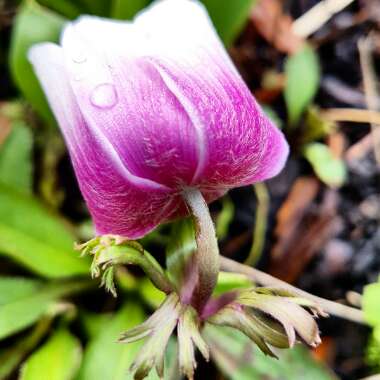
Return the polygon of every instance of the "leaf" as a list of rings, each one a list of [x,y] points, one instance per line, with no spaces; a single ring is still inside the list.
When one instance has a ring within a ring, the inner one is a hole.
[[[224,272],[220,271],[218,277],[218,281],[213,293],[213,296],[218,296],[224,293],[237,289],[252,287],[252,282],[249,278],[244,275],[238,273],[234,273]]]
[[[139,293],[144,301],[150,306],[153,308],[158,308],[164,300],[166,298],[166,294],[153,285],[151,281],[146,277],[139,281]]]
[[[132,20],[136,13],[144,8],[149,4],[149,0],[112,0],[111,16],[112,18],[124,20]]]
[[[189,264],[189,261],[197,248],[195,237],[195,233],[192,220],[191,218],[187,218],[174,223],[172,227],[171,237],[167,245],[166,258],[166,262],[167,270],[170,280],[176,285],[177,289],[181,289],[186,279],[186,270]]]
[[[320,68],[318,56],[312,47],[306,45],[303,49],[288,57],[285,63],[285,72],[287,79],[284,93],[290,125],[294,125],[298,122],[304,111],[313,99],[318,89],[320,80]]]
[[[26,98],[40,115],[50,124],[55,123],[54,119],[31,65],[27,59],[27,53],[30,47],[39,42],[47,42],[45,41],[57,42],[61,28],[66,20],[62,17],[42,7],[32,0],[28,0],[23,2],[18,11],[15,21],[11,38],[10,57],[10,67],[15,82]]]
[[[256,0],[201,0],[205,5],[220,36],[227,46],[230,46],[239,33],[247,20],[250,11]]]
[[[0,322],[0,339],[3,339],[30,326],[37,321],[40,317],[49,312],[49,308],[59,299],[68,295],[79,292],[92,285],[92,283],[88,281],[77,281],[53,283],[36,288],[34,292],[29,294],[25,293],[24,296],[15,299],[5,304],[1,305]]]
[[[70,234],[63,223],[55,216],[47,211],[33,198],[18,193],[0,184],[0,253],[13,259],[37,274],[50,278],[64,277],[78,275],[86,275],[89,270],[89,259],[80,258],[78,253],[73,250],[74,237]]]
[[[65,329],[61,329],[54,334],[47,342],[28,359],[22,368],[21,373],[20,380],[72,380],[77,372],[80,364],[82,353],[81,347],[77,338],[72,335]]]
[[[27,125],[22,122],[13,123],[11,132],[5,141],[0,147],[0,182],[14,188],[18,191],[25,193],[30,193],[32,189],[32,156],[31,158],[33,140],[31,132]]]
[[[29,332],[21,337],[13,344],[11,346],[9,345],[0,352],[0,379],[3,380],[8,379],[10,374],[17,368],[26,355],[34,349],[48,332],[53,318],[47,317],[41,319],[31,332]]]
[[[380,295],[380,282],[378,282],[365,286],[363,294],[362,302],[362,306],[365,318],[368,323],[374,327],[380,327],[380,301],[379,303]]]
[[[222,209],[219,213],[216,222],[216,233],[217,237],[221,240],[227,237],[229,227],[232,221],[234,216],[235,208],[233,203],[228,195],[222,199]]]
[[[320,180],[329,186],[334,187],[339,187],[343,185],[345,181],[347,176],[347,172],[345,164],[343,160],[335,157],[327,145],[320,143],[310,143],[305,146],[303,152],[305,157],[309,162],[312,166],[316,174]]]
[[[52,0],[38,0],[38,3],[45,7],[46,7],[59,14],[70,19],[73,19],[77,17],[82,13],[84,13],[84,9],[78,6],[76,2],[68,0],[58,0],[60,1]]]
[[[42,286],[43,282],[38,280],[20,277],[0,277],[0,307],[6,304],[28,296],[33,294],[37,292]]]
[[[207,325],[204,332],[206,340],[210,347],[212,359],[229,380],[260,380],[264,379],[269,380],[337,380],[335,376],[331,373],[322,365],[313,359],[305,347],[299,345],[292,349],[275,352],[279,356],[279,360],[274,359],[261,353],[255,345],[244,335],[240,332],[227,327],[218,327]]]
[[[91,340],[85,350],[81,369],[77,380],[111,379],[114,380],[124,380],[132,378],[128,374],[128,370],[131,364],[143,342],[141,341],[129,344],[116,343],[122,332],[135,326],[143,322],[145,317],[141,306],[131,302],[129,302],[118,312],[111,318],[109,318],[99,331],[97,336]]]

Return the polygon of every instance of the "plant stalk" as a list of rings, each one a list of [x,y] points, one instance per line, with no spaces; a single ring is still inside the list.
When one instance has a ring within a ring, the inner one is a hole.
[[[191,212],[194,221],[197,247],[194,258],[195,263],[198,274],[198,282],[193,294],[192,305],[199,311],[201,311],[210,297],[216,285],[220,267],[220,259],[218,246],[214,224],[211,218],[207,204],[199,190],[194,188],[188,188],[183,193],[183,197]]]
[[[221,269],[229,272],[240,273],[245,275],[253,281],[265,286],[281,288],[287,290],[307,299],[311,300],[319,304],[322,309],[329,314],[361,324],[366,324],[362,310],[357,309],[335,302],[310,294],[287,283],[268,274],[256,269],[237,262],[222,256],[221,261]]]

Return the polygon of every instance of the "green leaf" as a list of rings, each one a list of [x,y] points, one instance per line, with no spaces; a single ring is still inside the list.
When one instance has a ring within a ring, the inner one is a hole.
[[[49,313],[50,309],[55,302],[61,298],[71,294],[79,292],[87,288],[93,284],[90,281],[76,281],[53,283],[36,288],[34,292],[15,299],[1,306],[0,321],[0,339],[3,339],[30,326],[46,313]]]
[[[54,334],[47,342],[28,359],[22,368],[21,373],[20,380],[72,380],[77,372],[80,364],[82,353],[81,347],[78,339],[73,336],[65,329],[61,329]]]
[[[221,38],[227,46],[231,45],[234,40],[238,35],[246,22],[250,11],[256,0],[201,0],[207,8],[213,22]]]
[[[129,379],[128,370],[131,364],[143,342],[141,341],[130,344],[121,344],[116,342],[122,332],[131,328],[143,322],[145,316],[141,306],[130,302],[111,318],[100,328],[96,337],[91,340],[85,350],[82,366],[77,380],[111,379],[114,380],[124,380]]]
[[[288,57],[285,63],[285,72],[287,79],[284,95],[290,124],[294,125],[298,122],[304,111],[313,99],[318,89],[320,80],[320,69],[319,60],[317,55],[311,46],[306,46],[294,55]]]
[[[70,234],[63,223],[55,216],[46,210],[32,198],[18,193],[0,184],[0,253],[13,259],[32,271],[45,277],[54,278],[88,274],[89,268],[89,259],[80,258],[78,253],[73,250],[74,237]]]
[[[141,296],[146,303],[150,306],[155,309],[158,308],[165,299],[166,298],[166,294],[153,285],[151,281],[146,277],[139,281],[139,287],[138,289]]]
[[[362,302],[362,306],[365,318],[367,322],[371,325],[375,327],[377,326],[380,327],[380,282],[379,282],[365,286],[363,294]]]
[[[59,14],[70,19],[73,19],[77,17],[82,13],[84,13],[84,9],[77,5],[76,2],[68,0],[38,0],[38,3],[45,7],[46,7]]]
[[[229,227],[232,221],[234,216],[235,208],[233,203],[229,196],[227,194],[222,200],[222,209],[218,215],[216,221],[216,233],[217,237],[221,240],[227,237]]]
[[[17,300],[26,297],[35,293],[40,289],[44,282],[38,280],[20,277],[0,277],[0,307],[6,304]]]
[[[54,42],[58,41],[60,31],[65,21],[62,17],[42,7],[32,0],[27,0],[22,3],[15,18],[13,30],[11,38],[10,57],[10,67],[15,82],[27,99],[44,119],[51,124],[55,123],[53,117],[37,79],[30,64],[27,59],[27,53],[30,47],[36,43],[49,41]]]
[[[186,270],[190,262],[189,261],[197,248],[195,237],[195,233],[192,218],[187,218],[174,223],[172,227],[171,238],[167,246],[166,257],[166,262],[168,275],[171,281],[176,285],[177,289],[181,289],[182,286],[185,280]]]
[[[31,131],[22,121],[13,123],[11,132],[5,141],[0,147],[0,182],[21,192],[30,193],[32,189],[32,159],[31,155],[32,151],[32,144],[33,144]]]
[[[136,13],[144,8],[149,4],[149,0],[112,0],[111,16],[112,18],[126,20],[132,20]]]
[[[334,187],[339,187],[343,185],[345,181],[347,176],[347,172],[346,167],[344,161],[338,158],[334,157],[331,151],[327,145],[320,143],[310,143],[305,146],[303,152],[304,156],[310,163],[319,179],[329,186]]]
[[[214,296],[217,296],[229,291],[237,289],[252,287],[252,282],[249,278],[244,275],[236,273],[224,272],[220,271],[218,277],[218,281],[213,293]]]
[[[207,325],[204,334],[206,340],[210,347],[212,358],[221,371],[225,374],[228,379],[235,380],[260,380],[264,379],[269,380],[332,380],[336,378],[328,369],[314,360],[305,347],[299,345],[292,349],[275,352],[279,355],[279,360],[274,359],[261,353],[255,345],[244,335],[240,332],[226,327],[218,327]]]

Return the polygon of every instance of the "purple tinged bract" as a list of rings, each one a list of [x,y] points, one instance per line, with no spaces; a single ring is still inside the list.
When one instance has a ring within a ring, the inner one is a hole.
[[[208,202],[219,197],[232,188],[250,184],[275,176],[283,167],[288,154],[288,146],[283,135],[263,113],[232,63],[214,29],[205,9],[199,2],[190,0],[163,0],[156,2],[137,16],[133,22],[121,22],[86,16],[68,24],[63,31],[60,45],[44,43],[33,46],[28,54],[65,138],[80,187],[95,223],[97,234],[116,234],[132,238],[140,238],[159,224],[186,212],[181,194],[186,187],[198,187]]]

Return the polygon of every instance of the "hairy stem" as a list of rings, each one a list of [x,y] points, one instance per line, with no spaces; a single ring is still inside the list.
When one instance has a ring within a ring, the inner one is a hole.
[[[195,254],[195,263],[198,273],[198,282],[193,295],[192,303],[195,308],[200,311],[204,306],[210,297],[216,285],[220,267],[220,261],[219,252],[214,225],[210,215],[208,207],[201,193],[197,188],[186,189],[183,193],[183,197],[186,203],[189,207],[194,220],[196,234],[197,250]]]
[[[361,310],[357,309],[310,294],[287,283],[268,274],[225,257],[221,257],[221,268],[226,271],[244,274],[253,281],[265,286],[269,286],[276,287],[288,290],[305,298],[313,301],[319,304],[324,311],[332,315],[346,319],[358,323],[365,324],[363,313]]]

